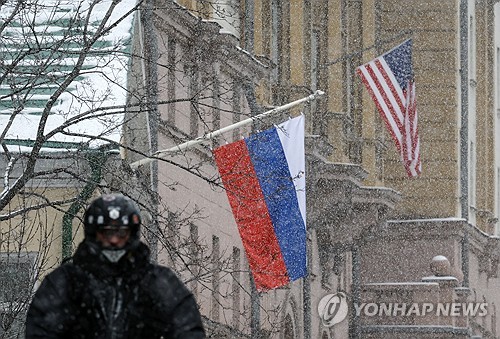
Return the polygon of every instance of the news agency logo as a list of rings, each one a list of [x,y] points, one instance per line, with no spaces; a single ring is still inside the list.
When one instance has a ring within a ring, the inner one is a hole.
[[[488,311],[488,303],[460,303],[456,302],[450,303],[431,303],[425,302],[423,303],[368,303],[354,304],[355,311],[357,316],[363,315],[368,317],[381,316],[405,317],[422,316],[430,315],[440,317],[456,317],[461,316],[482,317],[487,315]]]
[[[329,294],[323,297],[320,301],[318,305],[318,312],[320,316],[322,323],[325,327],[330,327],[342,321],[346,318],[348,311],[347,297],[344,293],[340,292],[334,294]]]
[[[420,303],[355,303],[353,304],[356,317],[362,316],[371,317],[406,317],[425,316],[448,317],[457,317],[461,316],[470,317],[485,317],[488,313],[488,303],[459,303],[455,302],[451,303],[430,303],[426,302]],[[318,305],[318,312],[324,327],[330,327],[343,321],[347,316],[349,309],[346,293],[339,292],[335,294],[328,294],[321,299]]]

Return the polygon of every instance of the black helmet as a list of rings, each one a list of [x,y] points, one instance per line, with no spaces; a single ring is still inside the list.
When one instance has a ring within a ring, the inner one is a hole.
[[[141,221],[140,213],[135,203],[130,199],[121,194],[107,194],[109,195],[104,195],[92,201],[88,207],[84,215],[84,227],[85,237],[88,239],[95,240],[97,230],[98,230],[107,226],[126,227],[131,230],[131,240],[138,240]]]

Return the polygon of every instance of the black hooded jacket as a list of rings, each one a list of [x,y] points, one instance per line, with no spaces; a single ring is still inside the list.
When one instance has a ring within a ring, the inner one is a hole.
[[[72,261],[62,265],[48,275],[38,289],[28,311],[26,325],[26,338],[160,338],[205,338],[201,317],[194,298],[187,288],[169,268],[149,263],[149,248],[141,243],[131,249],[116,263],[111,263],[104,258],[102,253],[95,244],[86,241],[79,245]]]

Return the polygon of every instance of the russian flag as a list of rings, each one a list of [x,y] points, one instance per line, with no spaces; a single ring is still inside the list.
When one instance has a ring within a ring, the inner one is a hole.
[[[304,116],[301,115],[272,128],[233,143],[214,149],[215,160],[233,212],[253,276],[257,291],[267,290],[286,285],[290,282],[305,276],[307,272],[306,265],[305,177],[304,126]]]

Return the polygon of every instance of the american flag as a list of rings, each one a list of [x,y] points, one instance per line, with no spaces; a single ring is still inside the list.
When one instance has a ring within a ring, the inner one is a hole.
[[[401,155],[402,161],[409,177],[417,177],[421,172],[420,145],[417,125],[418,117],[416,103],[415,85],[412,64],[412,40],[409,39],[388,52],[357,68],[357,72],[370,93]]]

